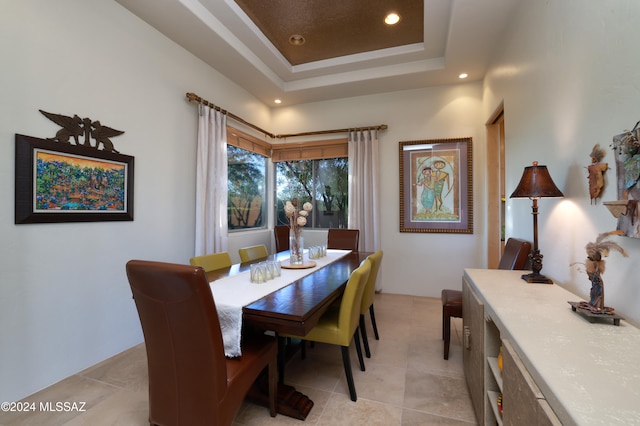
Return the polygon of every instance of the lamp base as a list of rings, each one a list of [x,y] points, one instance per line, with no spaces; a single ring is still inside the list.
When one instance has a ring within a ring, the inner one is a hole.
[[[554,284],[553,283],[553,281],[545,276],[541,274],[537,273],[532,273],[528,274],[525,274],[520,277],[528,283],[530,283]]]

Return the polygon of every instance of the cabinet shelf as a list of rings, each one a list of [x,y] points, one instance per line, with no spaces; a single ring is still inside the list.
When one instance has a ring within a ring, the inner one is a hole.
[[[499,389],[502,393],[503,390],[503,385],[502,374],[498,366],[498,358],[496,357],[488,357],[487,360],[490,370],[491,371],[494,378],[495,379]]]
[[[499,426],[502,426],[503,424],[502,416],[499,411],[497,402],[499,394],[499,392],[492,391],[488,391],[487,396],[488,402],[493,412],[496,422]]]

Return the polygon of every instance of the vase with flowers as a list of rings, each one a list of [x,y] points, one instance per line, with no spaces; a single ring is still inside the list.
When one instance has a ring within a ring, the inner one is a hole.
[[[289,221],[290,235],[290,264],[295,265],[299,265],[303,264],[303,252],[304,246],[303,242],[302,229],[307,223],[307,218],[312,208],[312,204],[308,202],[304,203],[300,209],[300,201],[295,198],[286,202],[284,208],[285,213]]]

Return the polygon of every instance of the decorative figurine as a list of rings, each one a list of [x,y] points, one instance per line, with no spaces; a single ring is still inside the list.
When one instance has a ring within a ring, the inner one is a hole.
[[[618,244],[606,238],[612,235],[623,235],[623,231],[617,230],[599,234],[595,242],[589,242],[586,246],[587,258],[584,264],[586,268],[586,272],[592,284],[590,294],[590,298],[589,302],[569,302],[574,307],[573,310],[577,308],[582,311],[586,311],[592,315],[614,315],[614,309],[610,307],[606,307],[604,303],[604,284],[602,275],[605,271],[605,262],[604,258],[608,256],[611,250],[619,251],[624,257],[628,256],[627,252]]]
[[[81,118],[75,114],[73,117],[50,113],[42,110],[39,110],[43,115],[63,128],[58,130],[55,137],[47,139],[54,141],[67,144],[71,144],[71,136],[75,142],[75,145],[88,147],[100,150],[100,145],[104,151],[118,153],[113,144],[109,138],[121,135],[125,132],[101,125],[99,120],[93,121],[88,118]],[[84,143],[79,140],[82,135],[84,135]],[[91,138],[95,139],[95,146],[91,142]]]
[[[592,204],[599,198],[604,187],[604,174],[608,169],[608,164],[601,162],[607,152],[600,148],[599,144],[595,144],[590,155],[592,163],[587,167],[588,171],[589,191]]]

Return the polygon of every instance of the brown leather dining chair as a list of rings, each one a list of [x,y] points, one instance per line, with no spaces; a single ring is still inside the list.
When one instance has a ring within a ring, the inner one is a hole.
[[[268,368],[269,409],[272,417],[276,415],[277,373],[277,344],[274,338],[264,335],[254,335],[242,342],[242,357],[230,359],[225,357],[221,329],[212,293],[203,267],[137,260],[130,260],[125,267],[143,331],[147,355],[149,384],[149,424],[157,425],[231,425],[248,391],[264,370]]]
[[[441,293],[442,309],[442,337],[444,341],[444,359],[447,360],[449,355],[451,317],[462,318],[463,313],[462,294],[461,290],[443,289]],[[520,239],[513,238],[509,238],[498,266],[498,269],[509,270],[521,270],[526,269],[531,249],[531,243]]]
[[[329,249],[336,249],[351,250],[356,252],[358,251],[359,237],[359,229],[349,229],[331,228],[328,230],[327,247]]]
[[[280,252],[284,251],[289,250],[289,241],[290,227],[283,225],[275,225],[274,228],[274,232],[276,252]]]

